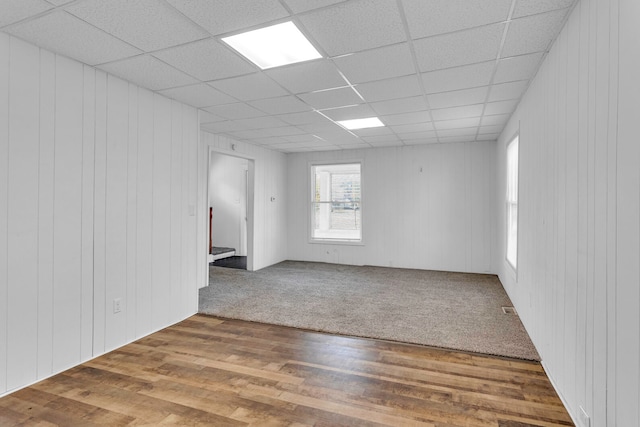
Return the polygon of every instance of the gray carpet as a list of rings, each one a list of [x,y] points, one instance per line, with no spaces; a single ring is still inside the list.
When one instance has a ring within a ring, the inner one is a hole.
[[[286,261],[256,272],[210,267],[210,285],[200,290],[199,312],[226,318],[246,320],[346,335],[382,339],[531,360],[539,360],[539,356],[518,317],[503,313],[501,307],[512,305],[496,275],[486,275],[364,266],[363,267],[305,262]]]

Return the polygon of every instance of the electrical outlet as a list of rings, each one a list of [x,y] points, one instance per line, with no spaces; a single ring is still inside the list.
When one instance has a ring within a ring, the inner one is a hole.
[[[121,298],[115,298],[113,302],[113,310],[114,314],[122,311],[122,303]]]
[[[580,427],[590,427],[590,418],[582,406],[579,406],[579,421],[581,425]]]

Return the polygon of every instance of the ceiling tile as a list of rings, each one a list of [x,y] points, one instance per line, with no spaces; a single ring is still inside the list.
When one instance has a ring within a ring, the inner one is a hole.
[[[203,111],[205,110],[200,110],[199,113],[200,123],[202,124],[207,123],[211,123],[215,122],[224,121],[225,119],[219,116],[217,116],[209,112]]]
[[[200,125],[202,129],[215,133],[221,133],[233,131],[247,130],[244,127],[232,121],[221,121],[223,122],[208,123]]]
[[[360,84],[356,85],[356,90],[364,97],[367,102],[372,102],[400,98],[415,96],[422,94],[422,91],[418,79],[415,75],[401,77]]]
[[[296,127],[292,126],[286,126],[282,127],[267,128],[261,129],[261,133],[266,136],[277,136],[284,137],[291,136],[300,135],[304,133],[304,131]]]
[[[511,114],[502,114],[500,115],[484,115],[481,121],[481,126],[504,126],[508,120]]]
[[[227,134],[236,139],[245,140],[249,140],[253,139],[262,138],[263,134],[259,131],[255,130],[242,130],[238,131],[234,131],[226,132]]]
[[[250,27],[265,23],[288,16],[288,13],[278,0],[262,0],[258,1],[252,0],[166,0],[185,15],[208,31],[213,35],[217,35]]]
[[[361,142],[359,138],[344,130],[333,132],[327,132],[317,133],[316,135],[322,139],[330,143],[335,144],[356,144]]]
[[[473,117],[478,117],[482,116],[483,108],[483,104],[476,104],[474,105],[467,105],[459,107],[446,108],[442,109],[435,109],[431,111],[432,116],[434,120],[440,121],[445,120],[450,120]]]
[[[324,132],[331,132],[344,129],[334,122],[326,118],[324,122],[319,122],[315,123],[298,125],[298,127],[312,134]]]
[[[487,115],[506,114],[511,114],[515,109],[518,104],[519,99],[513,99],[511,100],[495,102],[490,102],[486,104],[485,111],[484,113]]]
[[[440,138],[459,137],[464,136],[468,137],[470,136],[475,138],[478,128],[477,126],[473,127],[463,128],[458,128],[442,130],[438,130],[438,137]]]
[[[399,133],[398,136],[401,140],[405,141],[426,140],[436,140],[436,135],[435,131],[420,131],[422,132]]]
[[[6,30],[10,34],[54,52],[59,53],[90,65],[94,65],[112,61],[142,53],[141,51],[77,18],[63,11],[58,10],[36,19],[17,24]]]
[[[154,56],[195,77],[203,81],[214,80],[256,72],[257,68],[214,39],[206,39],[154,53]]]
[[[372,103],[369,105],[380,115],[390,115],[394,114],[419,111],[427,109],[427,104],[424,96],[417,96],[415,97],[403,98],[399,99],[389,100]]]
[[[138,0],[134,1],[126,0],[85,0],[67,7],[66,10],[76,16],[134,46],[147,52],[186,43],[209,36],[207,33],[174,9],[162,1],[158,0]]]
[[[528,0],[516,0],[516,2],[513,14],[513,18],[517,18],[564,8],[572,6],[575,0],[538,0],[534,1]]]
[[[74,0],[47,0],[48,2],[53,4],[57,6],[63,5],[64,4],[69,3]]]
[[[258,143],[262,145],[267,145],[270,149],[274,149],[280,145],[285,146],[289,146],[293,147],[297,145],[288,141],[282,137],[268,137],[264,136],[253,140],[252,142]]]
[[[532,78],[542,60],[543,52],[517,56],[499,60],[494,78],[494,83],[511,82],[509,81],[526,80]]]
[[[418,112],[404,113],[400,114],[390,115],[381,116],[380,119],[385,125],[390,126],[421,123],[430,122],[431,120],[430,116],[428,111],[420,111]]]
[[[475,135],[472,135],[468,136],[460,136],[440,137],[438,142],[443,143],[455,143],[474,142],[475,140]]]
[[[506,37],[502,52],[502,57],[516,56],[517,55],[546,51],[559,32],[566,16],[567,9],[563,9],[550,12],[512,20]]]
[[[519,99],[526,89],[528,85],[528,81],[519,81],[506,83],[496,84],[491,86],[490,93],[488,101],[497,101],[513,99]]]
[[[484,102],[488,91],[488,86],[483,87],[433,94],[427,96],[430,108],[435,109],[477,104]]]
[[[311,123],[326,122],[329,120],[320,114],[314,111],[304,111],[306,112],[291,113],[275,116],[279,119],[289,124],[296,125],[310,124]]]
[[[393,141],[399,141],[399,139],[396,135],[392,134],[387,134],[389,135],[382,135],[366,136],[362,137],[363,140],[370,143],[375,143]]]
[[[438,131],[442,130],[462,128],[477,127],[480,123],[480,117],[476,117],[472,118],[458,119],[453,120],[439,121],[434,122],[434,126]]]
[[[493,60],[497,58],[505,24],[493,24],[486,26],[453,33],[416,40],[414,44],[420,70],[424,72]]]
[[[98,68],[141,86],[153,90],[158,90],[197,83],[197,80],[183,73],[155,58],[148,55],[142,55],[102,65]]]
[[[205,110],[222,117],[232,120],[263,116],[266,115],[262,112],[245,103],[235,103],[233,104],[228,104],[217,106],[207,107]]]
[[[499,133],[496,133],[492,134],[481,134],[477,135],[476,140],[479,141],[497,141],[500,135]]]
[[[458,0],[403,0],[404,8],[411,36],[415,38],[419,38],[471,28],[499,22],[506,21],[508,17],[511,5],[511,0],[484,0],[480,1]]]
[[[407,43],[394,45],[339,57],[334,59],[335,62],[338,67],[352,84],[409,75],[416,72],[410,49]]]
[[[262,117],[256,117],[236,120],[235,122],[239,124],[248,129],[262,129],[280,127],[285,126],[287,124],[276,118],[268,116],[264,116]]]
[[[383,46],[405,41],[406,37],[401,17],[395,1],[379,0],[356,0],[338,4],[332,7],[312,12],[299,17],[306,29],[330,57]]]
[[[285,0],[286,3],[291,9],[294,13],[299,13],[331,5],[345,1],[346,0]]]
[[[395,133],[399,135],[403,134],[421,132],[427,132],[434,131],[434,127],[432,122],[424,122],[422,123],[413,124],[395,125],[391,126],[391,128]]]
[[[451,68],[424,73],[421,74],[425,90],[427,94],[458,90],[489,85],[495,65],[495,61],[488,61],[481,63]]]
[[[501,133],[504,128],[504,125],[489,125],[485,126],[480,126],[479,129],[479,134],[497,134]]]
[[[321,110],[331,108],[360,104],[364,102],[351,87],[345,87],[343,88],[333,89],[316,92],[301,94],[299,96],[302,100],[316,109]]]
[[[366,141],[375,148],[390,147],[403,146],[404,144],[402,141],[398,140],[392,140],[388,141],[377,141],[379,142],[373,141]]]
[[[377,115],[371,108],[371,107],[365,104],[360,105],[328,110],[323,111],[322,113],[331,119],[336,121],[341,120],[347,120],[363,118],[374,117]]]
[[[306,111],[311,110],[311,108],[294,96],[285,96],[281,97],[263,99],[250,102],[251,105],[269,114],[281,114]]]
[[[257,73],[242,76],[214,81],[208,84],[240,100],[247,101],[286,95],[289,93],[281,87],[263,73]]]
[[[265,70],[266,74],[293,93],[302,93],[345,86],[347,83],[331,60],[325,59],[321,59]]]
[[[168,97],[198,108],[224,104],[235,103],[237,100],[219,91],[204,83],[201,83],[192,85],[168,89],[160,91],[160,93]]]
[[[285,139],[290,142],[303,143],[312,143],[314,144],[319,142],[325,144],[327,143],[325,142],[320,140],[316,137],[305,133],[306,134],[296,135],[289,135],[282,137]]]
[[[393,135],[394,132],[388,127],[384,126],[383,127],[367,128],[354,130],[350,131],[360,137],[380,136],[387,135]]]
[[[0,15],[0,28],[43,12],[47,10],[52,9],[52,5],[42,0],[2,0],[0,3],[0,7],[2,11]]]

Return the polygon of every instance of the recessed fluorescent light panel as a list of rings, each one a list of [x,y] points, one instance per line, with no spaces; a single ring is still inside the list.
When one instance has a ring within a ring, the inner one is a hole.
[[[298,29],[292,21],[283,23],[223,38],[221,39],[262,69],[267,69],[289,64],[320,58],[320,54]]]
[[[362,129],[366,128],[381,127],[385,125],[376,117],[371,117],[367,118],[349,120],[337,121],[341,125],[347,129],[351,130]]]

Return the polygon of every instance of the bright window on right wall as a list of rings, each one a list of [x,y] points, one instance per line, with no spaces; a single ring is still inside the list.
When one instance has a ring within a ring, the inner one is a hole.
[[[518,234],[518,185],[519,137],[515,136],[509,143],[507,147],[507,183],[506,206],[506,259],[513,268],[517,270]]]

